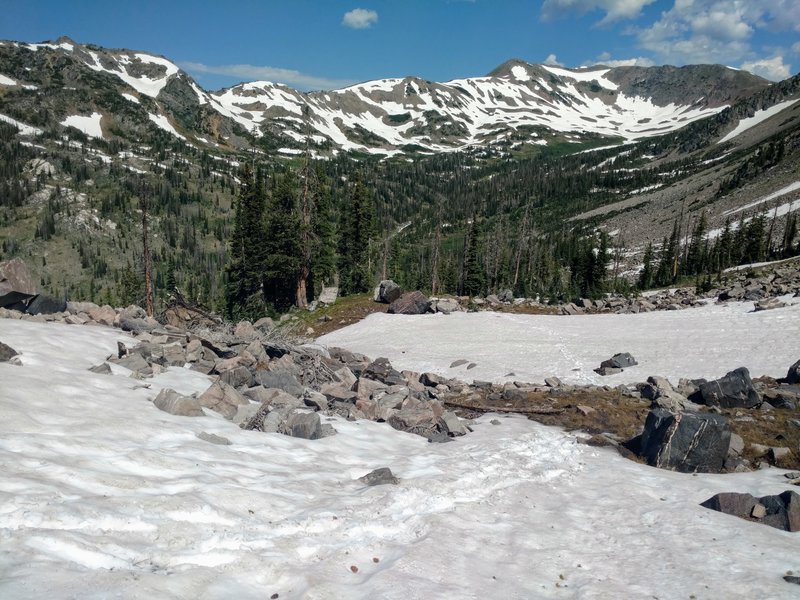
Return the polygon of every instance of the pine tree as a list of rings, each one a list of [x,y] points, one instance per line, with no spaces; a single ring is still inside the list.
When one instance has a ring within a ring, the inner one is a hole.
[[[480,240],[480,232],[479,227],[476,222],[476,217],[473,216],[468,230],[466,244],[464,262],[464,272],[462,286],[463,294],[471,296],[482,294],[485,290],[485,274],[481,263],[479,254]]]
[[[339,244],[339,264],[340,288],[343,295],[368,292],[372,283],[372,275],[369,271],[369,260],[370,242],[374,234],[375,222],[375,213],[371,198],[362,180],[358,178],[353,187],[349,204],[345,208],[341,217]]]
[[[332,194],[331,189],[319,171],[316,179],[318,187],[311,224],[313,235],[313,258],[311,264],[310,287],[314,294],[318,293],[323,285],[330,284],[336,272],[336,231],[332,208]]]
[[[298,209],[298,182],[293,172],[289,169],[277,184],[268,204],[267,228],[266,239],[264,244],[267,252],[263,274],[264,294],[268,304],[281,311],[290,307],[296,303],[298,278],[303,262],[303,252],[301,234],[303,224]]]
[[[257,299],[251,298],[262,293],[262,276],[265,266],[266,250],[264,242],[266,236],[265,223],[265,192],[261,172],[257,178],[249,165],[245,165],[240,174],[241,183],[235,208],[234,229],[230,239],[228,257],[226,291],[226,312],[230,318],[256,318],[263,315],[263,306],[259,307]]]
[[[648,242],[643,259],[643,267],[641,272],[640,272],[637,284],[640,290],[646,290],[653,286],[653,280],[654,276],[652,263],[653,259],[653,251],[652,242]]]

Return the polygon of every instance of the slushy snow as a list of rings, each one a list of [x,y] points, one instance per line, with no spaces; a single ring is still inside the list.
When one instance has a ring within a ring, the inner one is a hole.
[[[113,329],[0,320],[0,339],[21,352],[22,365],[0,364],[0,597],[18,600],[49,598],[263,599],[279,593],[280,599],[547,598],[797,598],[797,587],[781,580],[788,570],[798,571],[797,535],[701,508],[698,504],[721,490],[773,495],[787,488],[780,469],[740,474],[695,476],[654,469],[622,458],[612,451],[576,444],[576,435],[513,416],[488,415],[475,421],[474,432],[449,444],[429,444],[421,437],[396,431],[385,424],[330,419],[339,435],[315,441],[242,430],[211,412],[200,418],[176,417],[159,411],[149,402],[165,384],[187,394],[209,386],[209,378],[184,368],[170,368],[160,379],[134,380],[119,366],[114,375],[97,375],[86,370],[115,351],[118,339],[132,346],[134,340]],[[401,480],[398,486],[366,487],[356,479],[377,467],[390,467]],[[398,328],[418,331],[418,346],[429,345],[436,317],[396,321]],[[705,346],[692,337],[688,320],[683,354],[704,359]],[[229,438],[233,445],[217,446],[195,437],[202,430]],[[593,318],[563,318],[549,326],[552,334],[575,320],[590,329]],[[500,337],[483,341],[496,351],[504,347]],[[797,310],[784,310],[787,325],[797,321]],[[761,354],[794,337],[788,331]],[[660,330],[652,330],[651,343],[658,344]]]
[[[98,112],[94,112],[89,116],[73,115],[65,118],[60,125],[73,127],[81,131],[91,138],[103,138],[103,134],[101,124],[102,114]]]

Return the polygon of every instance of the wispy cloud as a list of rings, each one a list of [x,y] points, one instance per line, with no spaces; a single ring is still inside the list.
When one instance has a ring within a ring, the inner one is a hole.
[[[344,14],[342,22],[343,25],[354,29],[366,29],[378,22],[378,14],[376,11],[362,8],[356,8]]]
[[[764,58],[742,63],[741,68],[752,73],[773,81],[778,81],[789,78],[791,74],[790,65],[784,63],[783,56],[777,55],[770,58]]]
[[[643,7],[652,4],[656,0],[544,0],[541,10],[542,17],[545,21],[564,17],[573,14],[582,15],[595,10],[602,10],[606,14],[597,25],[603,25],[622,20],[634,19],[640,15]]]
[[[263,80],[272,82],[283,83],[302,90],[315,90],[336,89],[349,86],[357,82],[350,80],[331,79],[302,73],[296,70],[267,66],[245,64],[225,65],[207,65],[202,63],[188,62],[183,62],[178,65],[188,72],[227,76],[244,81],[256,81]]]
[[[556,54],[552,53],[545,58],[543,64],[551,66],[557,66],[561,67],[565,65],[558,61]]]

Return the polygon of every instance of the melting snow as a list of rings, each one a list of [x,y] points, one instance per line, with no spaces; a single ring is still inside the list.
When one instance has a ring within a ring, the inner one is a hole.
[[[0,74],[0,85],[9,86],[16,86],[17,82],[13,79],[9,77],[2,74]]]
[[[41,129],[25,124],[10,117],[0,114],[0,120],[13,125],[17,127],[21,135],[38,135],[42,133]]]
[[[714,379],[739,366],[747,366],[754,375],[784,376],[789,365],[797,360],[796,340],[800,339],[800,299],[792,306],[780,310],[753,312],[753,303],[732,303],[679,311],[660,311],[630,315],[588,315],[582,316],[518,315],[487,312],[421,316],[374,314],[360,322],[322,337],[317,341],[328,346],[340,346],[371,356],[385,356],[398,368],[422,372],[431,371],[460,379],[541,382],[548,376],[556,376],[568,383],[616,384],[643,381],[650,375],[661,375],[677,383],[680,377]],[[617,375],[602,377],[592,372],[602,361],[619,352],[630,352],[640,364]],[[458,358],[478,364],[474,369],[448,367]]]
[[[140,100],[135,96],[131,94],[127,93],[121,93],[121,96],[127,100],[137,104],[140,104]]]
[[[519,65],[516,65],[511,68],[511,72],[514,78],[520,81],[528,81],[532,79],[530,75],[525,68]]]
[[[185,141],[187,139],[177,131],[171,124],[166,116],[160,114],[156,115],[151,113],[148,116],[150,120],[163,130],[168,132],[177,137]]]
[[[777,104],[769,108],[757,111],[752,117],[741,119],[735,128],[716,143],[723,143],[728,141],[739,135],[796,103],[799,100],[789,100]]]
[[[86,116],[76,115],[68,116],[60,125],[73,127],[81,131],[90,137],[97,138],[103,138],[103,134],[101,124],[102,114],[94,111],[91,116]]]
[[[787,570],[797,570],[796,535],[701,508],[698,504],[717,492],[734,490],[759,495],[781,493],[787,486],[778,468],[742,474],[694,476],[649,468],[602,449],[577,444],[575,435],[517,417],[488,415],[475,421],[474,432],[449,444],[428,444],[424,438],[395,431],[385,424],[332,420],[339,435],[315,441],[244,431],[215,415],[187,419],[160,412],[149,402],[165,383],[187,393],[205,388],[210,381],[196,372],[171,367],[168,379],[143,382],[119,375],[97,375],[86,370],[116,350],[116,340],[133,341],[111,329],[0,320],[0,339],[22,352],[22,366],[0,364],[0,380],[15,384],[0,386],[0,498],[0,596],[20,600],[48,597],[204,599],[261,599],[278,593],[281,599],[542,598],[796,598],[796,588],[780,579]],[[401,479],[398,486],[365,487],[356,478],[386,465]],[[220,447],[195,438],[201,430],[229,438],[233,445]],[[415,329],[419,346],[435,337],[423,327],[436,319],[421,318]],[[693,340],[679,349],[700,358],[704,349]],[[505,352],[500,338],[488,338],[485,344]],[[585,318],[561,318],[562,326]]]
[[[796,190],[800,189],[800,181],[797,181],[780,189],[775,192],[746,205],[738,208],[729,210],[724,212],[723,215],[729,215],[744,211],[782,196],[790,193]]]

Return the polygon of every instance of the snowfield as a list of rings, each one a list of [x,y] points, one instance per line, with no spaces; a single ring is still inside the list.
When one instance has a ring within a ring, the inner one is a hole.
[[[414,316],[375,313],[358,323],[319,338],[318,343],[329,346],[339,346],[374,357],[386,356],[396,368],[424,372],[433,372],[462,380],[543,382],[545,377],[556,376],[566,383],[614,385],[645,381],[649,375],[662,375],[677,384],[680,377],[715,379],[740,366],[747,366],[753,377],[765,375],[781,378],[800,355],[800,298],[782,297],[792,305],[781,309],[753,312],[753,302],[708,305],[695,309],[623,315],[608,314],[572,316],[502,314],[494,312],[461,313]],[[630,352],[640,364],[619,374],[603,377],[592,371],[606,359],[619,352]],[[467,364],[451,369],[449,365],[460,358],[477,364],[467,371]]]
[[[158,380],[133,380],[118,366],[114,375],[97,375],[86,370],[116,350],[117,340],[134,341],[118,331],[99,327],[43,324],[2,319],[0,339],[22,353],[22,365],[0,364],[0,598],[16,600],[50,598],[264,599],[278,593],[280,598],[501,599],[557,598],[797,598],[798,587],[781,580],[786,571],[800,572],[796,535],[705,509],[698,504],[721,490],[773,495],[788,488],[778,468],[743,474],[693,476],[654,469],[624,459],[609,450],[576,444],[576,436],[514,416],[487,415],[475,422],[474,432],[449,444],[428,444],[424,438],[392,430],[387,424],[331,420],[339,435],[312,441],[242,430],[211,412],[200,418],[177,417],[161,412],[149,402],[164,384],[186,393],[206,388],[210,380],[195,372],[174,367]],[[708,371],[723,372],[732,364],[709,351],[713,343],[689,332],[699,313],[722,329],[716,343],[737,343],[742,363],[788,364],[779,349],[796,344],[797,307],[750,315],[734,307],[666,313],[683,319],[682,355],[705,362]],[[437,354],[444,351],[439,322],[469,325],[449,343],[484,335],[479,314],[407,319],[391,316],[394,330],[416,331],[417,347]],[[556,365],[568,339],[588,348],[599,338],[582,339],[570,330],[576,322],[589,332],[601,321],[609,337],[631,328],[627,318],[561,317],[540,331],[564,339],[538,358]],[[752,331],[733,333],[746,318],[757,318],[761,328],[772,332],[771,343],[753,357],[741,351]],[[398,486],[366,487],[356,479],[377,467],[390,467],[401,480]],[[664,357],[674,357],[665,323],[638,316]],[[498,333],[482,342],[484,352],[507,350],[506,341]],[[381,337],[382,318],[369,319],[386,351],[399,344],[393,337]],[[232,445],[214,445],[195,437],[202,431],[227,437]],[[501,330],[505,321],[514,323],[517,337],[531,323],[502,316],[491,322]],[[470,351],[464,345],[447,351],[454,355]],[[593,351],[605,358],[606,347]]]

